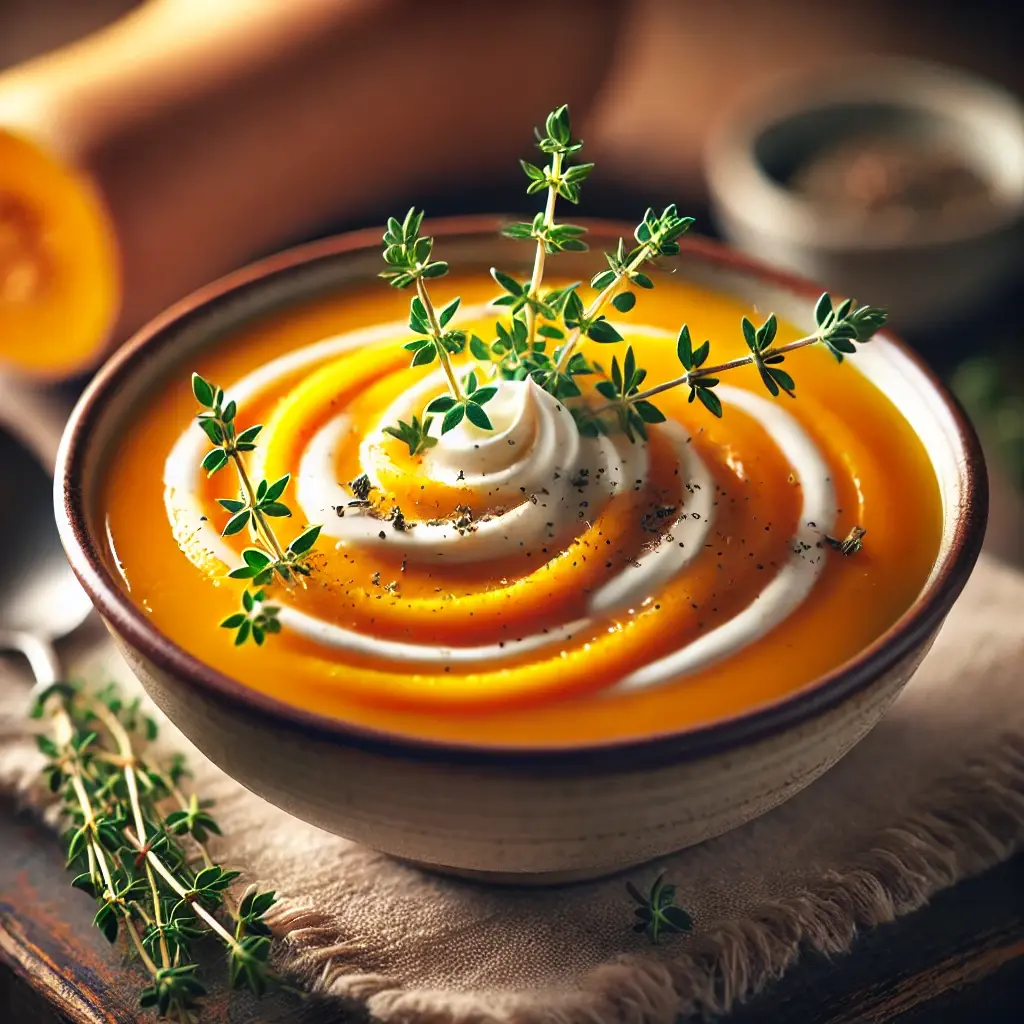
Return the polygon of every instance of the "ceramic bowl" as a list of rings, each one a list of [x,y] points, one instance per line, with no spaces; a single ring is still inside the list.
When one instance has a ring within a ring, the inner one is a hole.
[[[524,882],[548,882],[597,876],[674,851],[725,832],[787,800],[843,756],[881,717],[922,659],[977,559],[986,521],[986,478],[976,437],[953,399],[900,341],[883,334],[859,353],[849,372],[864,372],[896,402],[926,445],[941,487],[944,521],[941,549],[926,587],[901,620],[855,659],[789,697],[713,725],[641,741],[576,748],[498,749],[409,740],[298,710],[252,690],[204,665],[155,629],[117,584],[107,549],[97,481],[135,411],[169,379],[187,371],[195,356],[242,322],[349,282],[368,279],[379,270],[379,232],[363,232],[314,243],[246,268],[198,292],[142,331],[102,369],[82,397],[65,431],[57,469],[56,514],[70,562],[128,662],[156,703],[207,756],[248,788],[300,818],[400,858],[447,871]],[[708,287],[743,297],[808,329],[818,290],[711,243],[694,239],[684,245],[678,272]],[[492,264],[527,271],[524,246],[499,238],[497,219],[465,218],[432,225],[453,265],[485,271]],[[595,222],[590,225],[594,247],[609,247],[628,228]],[[559,271],[588,277],[596,258],[565,254]]]
[[[747,252],[848,294],[888,307],[895,323],[908,330],[938,326],[951,316],[962,317],[1020,278],[1024,245],[1024,106],[1004,90],[957,70],[918,61],[882,57],[830,64],[826,69],[785,76],[739,103],[708,141],[705,165],[715,221],[728,240]],[[993,205],[959,215],[927,218],[908,236],[885,236],[871,219],[853,222],[832,216],[785,185],[789,172],[824,145],[874,132],[910,139],[929,139],[948,147],[992,190]]]

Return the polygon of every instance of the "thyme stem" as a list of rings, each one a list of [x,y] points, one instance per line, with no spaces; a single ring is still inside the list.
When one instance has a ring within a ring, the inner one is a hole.
[[[227,452],[234,465],[240,482],[246,495],[254,516],[266,540],[279,561],[286,561],[286,556],[263,512],[259,509],[255,491],[245,468],[243,460],[235,447],[231,445]]]
[[[126,784],[137,837],[140,844],[145,844],[147,840],[144,819],[139,798],[138,783],[136,771],[136,760],[130,737],[120,722],[104,705],[97,703],[92,711],[108,730],[115,742],[122,760],[122,769]],[[147,861],[145,868],[154,910],[154,921],[158,935],[162,965],[167,968],[172,964],[164,930],[158,885],[151,866]]]
[[[698,379],[716,376],[724,372],[749,365],[753,365],[755,358],[751,355],[739,357],[724,363],[708,367],[702,367],[689,371],[681,376],[664,382],[651,388],[627,397],[630,403],[646,400],[671,389],[681,386],[687,386]],[[783,345],[765,350],[762,356],[766,358],[772,355],[783,354],[814,344],[822,340],[819,334],[814,334]],[[612,408],[612,403],[601,408],[603,409]]]
[[[87,791],[78,754],[74,749],[71,740],[75,732],[73,724],[65,708],[61,706],[55,712],[54,723],[58,746],[65,752],[64,758],[69,776],[75,795],[83,814],[83,825],[88,831],[88,847],[93,853],[93,857],[89,859],[98,863],[105,889],[105,895],[112,901],[116,899],[115,887],[106,858],[106,851],[95,841],[96,819],[95,812]]]
[[[442,342],[443,332],[426,288],[421,277],[416,277],[416,283],[417,293],[425,309],[433,336],[435,346],[439,360],[445,372],[452,397],[457,401],[463,401],[464,399],[450,361],[449,355]]]
[[[122,911],[122,915],[125,927],[141,959],[151,976],[156,977],[159,971],[156,965],[145,949],[134,923],[127,912]],[[165,967],[170,966],[169,960],[164,965]],[[166,953],[166,947],[164,947],[164,953]]]
[[[191,896],[190,892],[185,889],[172,872],[152,850],[146,850],[145,855],[147,860],[161,876],[174,892],[184,901],[188,903],[193,912],[204,921],[207,925],[225,944],[231,951],[237,951],[239,947],[235,939],[205,907]],[[133,837],[128,838],[135,845],[139,853],[143,852],[144,846],[135,842]]]
[[[620,289],[623,280],[650,259],[655,251],[651,243],[645,243],[628,263],[624,272],[616,274],[615,279],[598,294],[586,310],[584,316],[586,320],[591,320],[602,312],[604,308]],[[556,368],[558,373],[564,373],[582,332],[581,328],[577,327],[570,334],[562,349]]]
[[[543,223],[545,230],[554,224],[554,215],[562,167],[563,152],[554,152],[552,156],[551,170],[552,180],[548,187]],[[538,296],[544,273],[546,258],[546,245],[543,237],[537,239],[535,259],[528,295],[528,299],[534,299]],[[535,340],[536,324],[536,310],[531,302],[527,302],[525,310],[528,344],[532,347]]]

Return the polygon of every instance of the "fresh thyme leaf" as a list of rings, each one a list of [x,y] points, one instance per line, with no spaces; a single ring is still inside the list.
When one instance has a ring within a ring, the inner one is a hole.
[[[537,327],[537,334],[545,338],[555,340],[562,340],[565,336],[564,332],[560,329],[550,324],[543,324]]]
[[[679,362],[686,370],[690,370],[694,368],[693,352],[691,338],[688,325],[684,323],[680,330],[677,341],[677,357]]]
[[[466,404],[465,409],[465,415],[468,420],[480,429],[489,430],[493,429],[492,424],[486,412],[477,404],[471,402]]]
[[[758,352],[757,332],[751,321],[745,315],[741,321],[742,334],[748,348],[752,352]]]
[[[622,335],[602,316],[589,325],[586,329],[587,336],[592,340],[602,343],[612,343],[622,341]]]
[[[283,493],[290,480],[290,474],[285,474],[267,487],[264,495],[264,499],[269,502],[277,501]]]
[[[449,395],[442,395],[432,400],[426,407],[426,411],[432,413],[444,413],[459,403]]]
[[[319,536],[319,533],[324,527],[318,524],[314,526],[307,526],[292,543],[288,546],[288,550],[295,555],[303,555],[312,548]]]
[[[633,407],[646,424],[664,422],[666,419],[665,415],[651,403],[648,401],[639,401],[633,403]]]
[[[824,327],[831,318],[833,314],[833,307],[829,293],[825,292],[819,298],[815,306],[814,314],[815,320],[819,327]]]
[[[245,507],[241,512],[237,513],[230,518],[222,530],[222,536],[231,536],[241,531],[250,523],[253,514],[251,509]]]
[[[437,356],[437,349],[432,345],[428,345],[420,348],[416,353],[411,363],[412,367],[427,365],[433,362]]]
[[[459,403],[450,408],[444,416],[442,422],[442,434],[446,433],[455,428],[462,420],[466,412],[466,405]]]
[[[474,358],[482,362],[491,362],[491,357],[490,350],[484,341],[476,335],[472,335],[469,344],[470,351]]]
[[[695,388],[693,392],[697,398],[712,414],[718,418],[722,418],[723,410],[721,400],[706,386]]]
[[[237,451],[249,451],[254,450],[254,443],[256,438],[262,429],[262,425],[254,425],[238,434],[236,445]]]
[[[664,882],[664,875],[660,875],[652,885],[648,895],[644,896],[632,883],[626,882],[627,893],[638,905],[634,911],[636,919],[632,929],[637,932],[646,932],[652,943],[657,945],[663,933],[685,933],[692,930],[692,919],[687,912],[675,904],[676,887]]]
[[[525,286],[507,274],[497,269],[492,267],[490,273],[495,280],[509,295],[518,297],[523,294],[525,290]]]
[[[446,326],[458,310],[461,300],[458,296],[439,311],[438,316],[438,320],[441,327]]]
[[[210,419],[199,420],[199,424],[213,444],[220,445],[224,440],[225,436],[223,428],[216,420]]]
[[[409,423],[400,420],[396,426],[387,426],[383,428],[383,432],[408,445],[410,456],[416,456],[437,444],[437,439],[429,435],[429,431],[434,418],[427,416],[422,422],[414,415]]]
[[[756,334],[758,350],[763,352],[771,345],[775,338],[777,331],[777,319],[773,312],[757,330]]]
[[[222,449],[218,448],[210,450],[204,457],[201,464],[203,469],[206,470],[208,476],[211,476],[227,465],[228,461],[228,457]]]
[[[260,504],[260,509],[267,515],[273,517],[290,517],[292,513],[289,507],[281,503],[266,500]]]
[[[200,405],[206,408],[212,407],[214,400],[214,387],[197,373],[193,373],[191,379],[193,394]]]

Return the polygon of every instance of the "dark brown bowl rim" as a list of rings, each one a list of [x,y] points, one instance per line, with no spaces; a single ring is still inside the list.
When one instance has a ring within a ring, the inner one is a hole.
[[[204,307],[308,263],[379,245],[380,230],[367,229],[308,243],[271,256],[232,273],[194,292],[144,327],[101,368],[78,401],[62,437],[55,478],[55,505],[59,529],[72,569],[106,622],[129,644],[160,669],[242,711],[310,736],[408,760],[513,768],[621,772],[703,758],[779,734],[829,710],[864,689],[928,641],[963,588],[977,560],[984,536],[988,504],[987,478],[980,443],[961,406],[912,349],[886,331],[886,335],[921,370],[954,419],[965,460],[966,484],[952,542],[935,577],[911,607],[889,630],[849,662],[782,699],[714,723],[664,735],[584,745],[548,746],[484,746],[412,737],[357,725],[298,708],[256,691],[202,663],[156,630],[121,590],[98,552],[87,526],[83,474],[91,432],[111,394],[148,357],[149,349],[170,337],[169,329]],[[773,269],[708,239],[684,239],[686,251],[715,266],[751,275],[814,301],[822,290],[806,280]],[[429,226],[435,237],[496,234],[505,220],[494,216],[466,216],[438,220]],[[608,221],[583,222],[600,236],[631,235],[631,227]]]

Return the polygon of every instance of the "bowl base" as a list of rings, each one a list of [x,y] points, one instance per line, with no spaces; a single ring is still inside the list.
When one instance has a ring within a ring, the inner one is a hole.
[[[394,858],[408,865],[432,874],[491,885],[510,887],[551,887],[581,883],[597,880],[620,873],[643,862],[602,867],[598,866],[565,870],[533,872],[513,872],[482,870],[445,866],[403,858]]]

